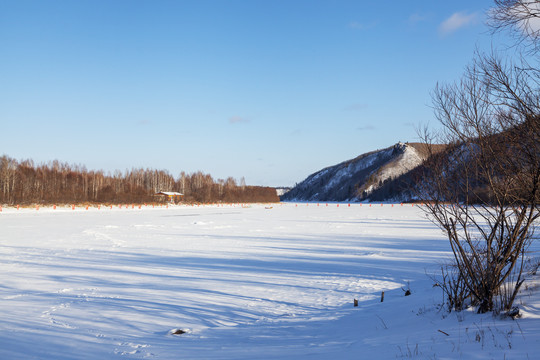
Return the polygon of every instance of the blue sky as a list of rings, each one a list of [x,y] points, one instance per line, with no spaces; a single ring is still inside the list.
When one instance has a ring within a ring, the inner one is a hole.
[[[415,125],[434,122],[430,94],[436,83],[457,80],[477,49],[488,49],[502,39],[492,37],[485,25],[485,12],[493,1],[318,1],[314,0],[174,1],[100,1],[0,0],[0,152],[20,160],[30,158],[39,163],[55,159],[106,171],[123,170],[135,167],[166,169],[176,177],[182,171],[191,172],[200,170],[216,178],[245,177],[247,184],[272,186],[293,185],[317,170],[397,142],[417,140]]]

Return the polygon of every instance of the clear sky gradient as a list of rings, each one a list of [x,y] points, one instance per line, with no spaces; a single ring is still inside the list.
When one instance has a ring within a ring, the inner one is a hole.
[[[215,178],[244,177],[250,185],[288,186],[300,181],[316,170],[398,142],[417,141],[415,126],[433,122],[430,94],[437,82],[457,81],[476,48],[489,50],[494,40],[485,24],[485,13],[493,1],[320,1],[312,0],[174,1],[100,0],[54,1],[0,0],[0,152],[19,160],[29,158],[39,163],[55,159],[107,171],[142,168],[166,169],[176,177],[181,172],[204,171]]]

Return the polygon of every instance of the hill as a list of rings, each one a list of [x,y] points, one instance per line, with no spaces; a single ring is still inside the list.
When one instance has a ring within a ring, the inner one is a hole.
[[[280,198],[285,201],[360,201],[372,199],[385,200],[406,198],[408,196],[403,193],[405,189],[398,186],[396,179],[400,178],[402,182],[404,176],[412,170],[422,164],[429,154],[426,145],[419,143],[398,143],[387,148],[363,154],[353,159],[323,169],[312,174]],[[435,145],[435,151],[441,151],[446,147],[443,145]]]

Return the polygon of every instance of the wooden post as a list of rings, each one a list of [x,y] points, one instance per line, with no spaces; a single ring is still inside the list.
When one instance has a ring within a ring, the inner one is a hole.
[[[384,291],[382,291],[381,296],[381,302],[385,301],[384,300]]]

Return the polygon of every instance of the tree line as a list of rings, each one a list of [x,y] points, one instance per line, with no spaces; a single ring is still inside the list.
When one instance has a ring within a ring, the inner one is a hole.
[[[184,194],[181,201],[192,203],[238,202],[278,202],[279,199],[274,188],[255,186],[247,186],[243,178],[238,181],[232,177],[216,180],[210,175],[199,171],[189,174],[183,172],[176,178],[165,170],[135,168],[124,172],[117,170],[112,173],[101,171],[87,170],[85,166],[63,163],[56,160],[46,163],[36,164],[31,160],[18,161],[5,155],[0,158],[0,203],[9,205],[22,204],[60,204],[83,203],[148,203],[166,201],[162,198],[154,195],[161,191],[174,191]]]

